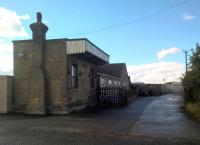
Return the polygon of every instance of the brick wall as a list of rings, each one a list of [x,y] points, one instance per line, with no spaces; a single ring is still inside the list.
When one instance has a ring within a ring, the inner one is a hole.
[[[44,114],[45,112],[45,91],[44,87],[45,85],[43,69],[43,58],[45,48],[44,50],[43,48],[44,42],[37,42],[30,40],[23,40],[21,41],[14,41],[14,88],[13,107],[13,111],[18,112],[24,112],[32,114]]]
[[[46,73],[47,87],[46,85],[47,93],[47,99],[48,113],[59,114],[63,114],[67,113],[67,94],[66,96],[67,90],[67,66],[66,47],[66,40],[61,40],[63,39],[59,40],[47,40],[46,49],[46,59],[45,63]]]
[[[79,110],[79,108],[81,109],[87,106],[88,105],[93,105],[97,102],[96,91],[96,85],[92,89],[90,86],[90,69],[92,68],[96,73],[96,65],[84,59],[82,59],[79,57],[72,55],[68,55],[67,58],[68,66],[68,70],[67,74],[68,78],[67,79],[68,83],[67,90],[67,100],[69,111]],[[71,88],[70,81],[71,83],[71,76],[70,78],[71,73],[70,68],[72,64],[76,64],[78,68],[78,87],[76,88]],[[93,81],[95,81],[95,85],[96,84],[96,80]]]
[[[10,112],[12,108],[11,109],[12,99],[12,83],[13,77],[11,76],[0,76],[0,113],[6,113]]]
[[[61,110],[63,114],[67,109],[66,90],[66,84],[67,80],[66,79],[67,72],[66,49],[66,40],[61,39],[59,40],[49,40],[45,41],[45,45],[37,43],[31,40],[22,41],[18,41],[14,42],[14,76],[15,74],[14,83],[14,98],[13,102],[14,112],[21,112],[33,114],[39,114],[52,113],[50,112],[56,113]],[[40,65],[44,64],[44,68]]]

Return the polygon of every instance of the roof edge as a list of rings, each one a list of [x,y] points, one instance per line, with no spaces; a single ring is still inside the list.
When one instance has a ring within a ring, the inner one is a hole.
[[[106,52],[101,49],[96,45],[88,39],[86,38],[74,38],[72,39],[68,39],[68,41],[75,41],[80,40],[84,40],[92,44],[93,45],[99,50],[104,53],[108,56],[110,57],[110,55],[106,53]]]

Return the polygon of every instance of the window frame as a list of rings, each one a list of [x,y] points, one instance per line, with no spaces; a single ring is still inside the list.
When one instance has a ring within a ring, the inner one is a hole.
[[[91,89],[95,88],[95,72],[94,68],[90,68],[90,88],[93,88]]]
[[[71,79],[71,83],[69,84],[71,84],[71,88],[78,88],[78,65],[76,64],[72,64],[71,67],[71,74],[70,75]]]

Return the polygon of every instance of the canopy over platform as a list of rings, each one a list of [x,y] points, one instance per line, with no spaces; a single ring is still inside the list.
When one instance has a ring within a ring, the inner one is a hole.
[[[109,55],[104,52],[104,51],[100,49],[95,45],[87,39],[85,38],[81,38],[83,39],[68,39],[67,42],[67,53],[68,55],[72,54],[74,55],[78,55],[83,58],[88,59],[91,61],[93,61],[98,64],[105,64],[109,63]]]

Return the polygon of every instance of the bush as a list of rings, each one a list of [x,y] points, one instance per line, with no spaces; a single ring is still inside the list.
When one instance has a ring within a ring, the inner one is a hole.
[[[197,43],[197,46],[195,50],[194,50],[192,55],[190,58],[190,67],[188,71],[184,76],[182,79],[182,81],[184,92],[184,96],[185,108],[186,112],[188,112],[190,116],[191,116],[196,120],[200,121],[200,47]]]

